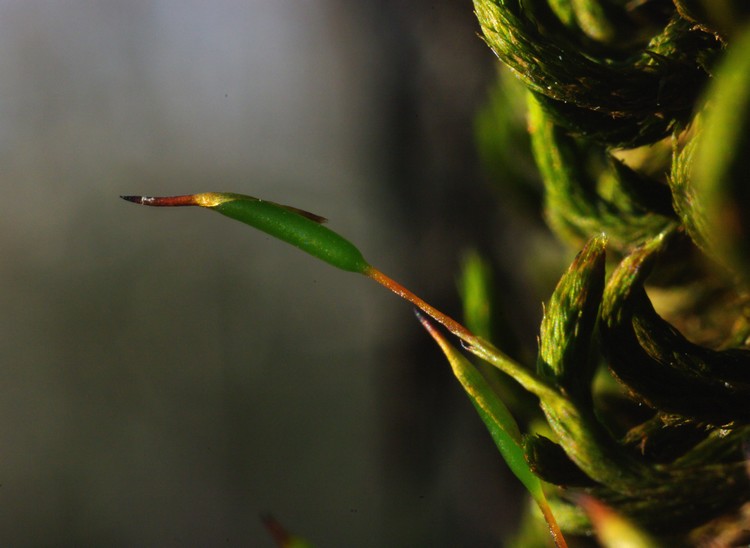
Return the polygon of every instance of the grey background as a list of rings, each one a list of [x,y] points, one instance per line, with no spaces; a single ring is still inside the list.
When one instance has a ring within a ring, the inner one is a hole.
[[[449,313],[459,314],[454,283],[460,251],[479,234],[488,239],[481,218],[490,206],[473,157],[472,119],[492,78],[495,60],[478,38],[470,2],[351,2],[327,0],[31,2],[0,1],[0,146],[3,198],[0,202],[0,541],[3,545],[197,546],[219,545],[272,546],[257,516],[268,510],[294,532],[321,546],[476,546],[498,544],[518,512],[517,489],[443,360],[412,317],[410,307],[367,279],[335,270],[283,244],[205,211],[144,209],[118,200],[118,194],[175,194],[227,189],[290,204],[330,217],[330,226],[357,243],[371,262]]]

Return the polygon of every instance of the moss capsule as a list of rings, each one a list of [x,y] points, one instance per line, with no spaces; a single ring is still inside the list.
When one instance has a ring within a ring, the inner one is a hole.
[[[125,200],[144,205],[155,206],[197,206],[209,208],[231,218],[240,221],[292,245],[342,270],[364,274],[370,267],[360,252],[352,243],[323,225],[323,218],[305,211],[245,195],[228,193],[204,193],[192,195],[164,197],[122,196]]]

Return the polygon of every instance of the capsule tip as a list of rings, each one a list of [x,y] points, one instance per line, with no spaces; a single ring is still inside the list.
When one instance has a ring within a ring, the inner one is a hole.
[[[143,201],[144,197],[142,196],[125,195],[121,195],[120,198],[127,201],[139,204],[143,204]]]
[[[199,199],[200,195],[186,195],[161,197],[149,196],[134,196],[121,196],[121,198],[127,201],[141,205],[161,207],[182,206],[189,206],[202,205]]]

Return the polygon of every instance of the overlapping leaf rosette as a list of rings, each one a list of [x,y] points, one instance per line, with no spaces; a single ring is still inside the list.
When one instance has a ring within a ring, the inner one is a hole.
[[[493,116],[481,124],[486,143],[496,121],[498,134],[507,133],[511,118],[502,114],[502,100],[510,108],[514,82],[525,88],[530,148],[541,175],[544,217],[555,234],[580,252],[559,283],[544,311],[535,374],[552,388],[555,397],[539,396],[549,433],[529,433],[524,439],[525,456],[533,471],[551,487],[546,494],[563,533],[588,535],[597,524],[578,497],[592,497],[668,546],[713,541],[730,543],[748,529],[750,414],[750,66],[750,28],[743,23],[750,10],[743,2],[656,1],[474,0],[474,5],[485,41],[516,79],[504,74]]]

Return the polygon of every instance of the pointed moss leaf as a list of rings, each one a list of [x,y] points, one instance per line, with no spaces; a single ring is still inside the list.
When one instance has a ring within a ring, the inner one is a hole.
[[[491,311],[492,295],[491,274],[489,265],[474,249],[465,255],[463,262],[461,276],[459,280],[459,288],[462,299],[465,324],[473,333],[488,340],[492,339]]]
[[[538,371],[543,378],[553,380],[555,384],[584,401],[588,401],[596,362],[591,358],[593,329],[596,323],[604,285],[605,252],[606,238],[601,236],[591,239],[578,255],[559,282],[545,311],[540,331],[540,347],[537,365]]]
[[[727,462],[734,460],[744,460],[748,467],[748,475],[750,479],[750,445],[748,441],[750,437],[750,425],[745,425],[730,430],[724,429],[714,429],[699,443],[695,445],[674,462],[676,466],[688,469],[703,466],[722,461]]]
[[[621,450],[618,443],[596,417],[591,402],[591,385],[595,362],[592,358],[592,345],[604,280],[604,255],[605,237],[596,237],[588,243],[562,278],[545,313],[540,332],[540,347],[537,369],[542,379],[554,383],[561,397],[553,398],[540,396],[540,404],[550,426],[557,436],[559,444],[573,463],[591,479],[621,492],[634,492],[639,484],[659,481],[641,462]]]
[[[613,272],[605,288],[601,313],[602,348],[612,373],[639,400],[656,409],[698,421],[721,425],[734,421],[744,423],[750,420],[750,351],[739,349],[716,351],[692,343],[656,313],[642,285],[659,253],[669,241],[666,235],[648,243],[625,258]]]
[[[726,58],[716,71],[715,78],[708,94],[704,124],[695,153],[695,163],[693,171],[695,191],[705,210],[706,223],[710,236],[709,240],[723,260],[743,276],[746,282],[750,282],[750,183],[750,157],[747,152],[750,148],[750,28],[746,30],[728,52]]]
[[[438,344],[450,363],[454,374],[463,387],[489,431],[501,454],[512,471],[524,485],[535,500],[543,498],[540,481],[533,473],[526,462],[521,444],[521,434],[517,424],[508,409],[492,390],[490,386],[474,365],[452,346],[445,339],[424,317],[418,315],[422,323]]]
[[[691,130],[694,135],[680,150],[675,139],[671,170],[669,181],[675,210],[690,238],[704,253],[720,262],[720,258],[716,254],[715,246],[711,240],[711,232],[706,215],[705,202],[699,195],[695,187],[693,175],[693,169],[695,153],[699,140],[699,136],[702,132],[702,116],[698,115],[693,123]]]
[[[578,497],[578,504],[583,507],[593,523],[597,537],[603,548],[656,548],[660,545],[647,533],[638,528],[633,522],[590,496],[582,495]]]
[[[533,153],[543,179],[545,190],[545,212],[551,228],[562,238],[578,246],[593,236],[603,233],[607,235],[611,247],[617,250],[627,249],[655,236],[667,226],[675,222],[673,218],[644,208],[627,194],[633,183],[621,180],[626,171],[612,167],[609,175],[618,188],[617,201],[612,201],[601,194],[596,181],[587,168],[590,153],[552,120],[535,96],[529,95],[529,128],[531,133]]]
[[[567,546],[542,489],[542,482],[532,471],[525,458],[520,430],[510,412],[478,370],[439,333],[422,315],[418,313],[418,318],[446,355],[456,377],[463,387],[491,435],[501,454],[511,470],[522,483],[539,507],[546,520],[552,535],[558,547]]]

